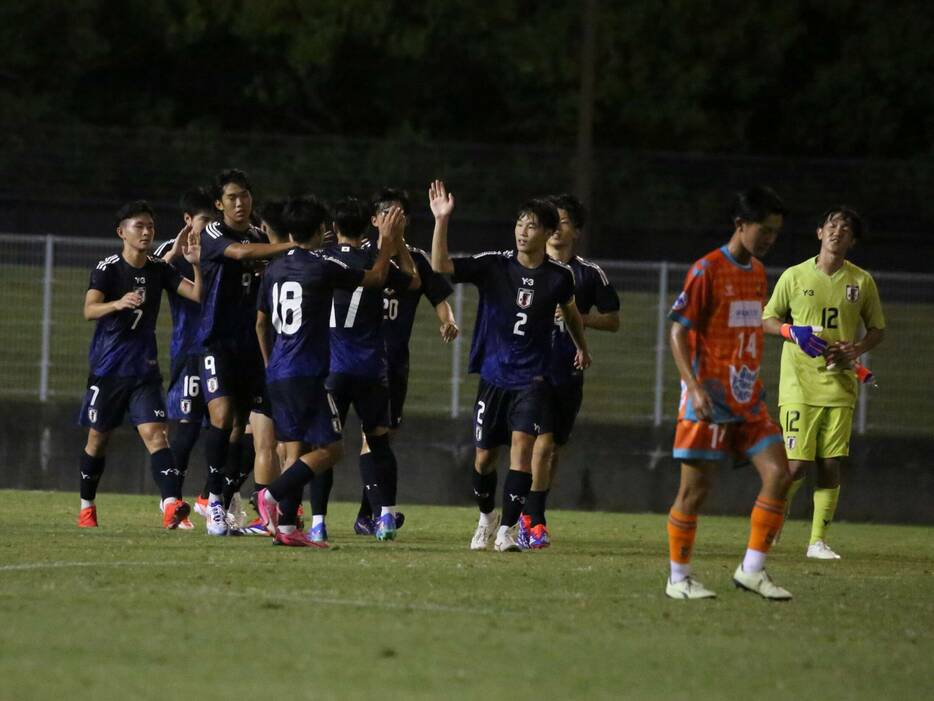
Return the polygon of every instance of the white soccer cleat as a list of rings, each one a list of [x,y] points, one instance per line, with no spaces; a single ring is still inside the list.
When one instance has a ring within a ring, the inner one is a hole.
[[[221,501],[214,501],[209,504],[208,509],[208,514],[206,522],[206,529],[208,534],[214,536],[227,536],[229,529],[226,520],[226,513]]]
[[[665,592],[668,597],[675,599],[695,599],[716,598],[716,593],[708,589],[699,581],[690,577],[688,577],[674,584],[668,579]]]
[[[492,519],[489,525],[483,525],[483,522],[479,523],[472,538],[470,545],[470,549],[474,551],[487,550],[493,545],[500,522],[500,514],[495,511],[490,514]]]
[[[518,522],[512,526],[508,527],[504,526],[500,526],[497,533],[494,545],[494,550],[498,552],[522,552],[518,542]]]
[[[792,599],[791,593],[774,583],[764,569],[754,573],[749,573],[745,572],[740,564],[734,573],[733,580],[735,586],[758,594],[764,598],[772,600],[788,600]]]
[[[826,560],[837,560],[842,558],[835,552],[825,543],[821,540],[818,540],[807,547],[806,558]]]

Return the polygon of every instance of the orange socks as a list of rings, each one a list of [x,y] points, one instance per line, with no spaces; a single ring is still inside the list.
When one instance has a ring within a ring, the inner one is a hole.
[[[751,530],[747,548],[763,553],[768,552],[776,535],[780,530],[784,520],[785,506],[786,501],[765,498],[760,496],[757,499],[751,515]]]
[[[686,515],[672,508],[670,512],[667,527],[671,562],[685,565],[689,564],[696,535],[697,515]]]

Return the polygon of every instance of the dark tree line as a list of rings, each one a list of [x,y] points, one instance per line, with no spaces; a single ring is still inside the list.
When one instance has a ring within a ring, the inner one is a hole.
[[[0,107],[5,123],[68,123],[265,132],[574,145],[577,133],[583,3],[576,0],[262,0],[12,0],[0,4]],[[597,146],[679,151],[890,157],[931,155],[934,148],[934,11],[924,1],[792,0],[770,3],[681,0],[600,0],[596,13],[594,137]]]

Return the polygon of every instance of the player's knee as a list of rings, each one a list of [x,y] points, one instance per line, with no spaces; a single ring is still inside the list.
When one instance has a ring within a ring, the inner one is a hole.
[[[110,432],[100,432],[93,429],[89,429],[88,436],[85,448],[85,452],[92,457],[99,457],[103,455],[106,450],[110,437]]]
[[[388,431],[377,435],[369,434],[367,439],[370,450],[375,459],[388,458],[391,454]]]
[[[162,424],[144,424],[138,427],[140,436],[149,452],[153,453],[168,447],[165,426]]]
[[[495,459],[497,455],[496,451],[492,450],[477,448],[475,454],[475,460],[474,465],[476,471],[482,474],[486,474],[494,470]]]

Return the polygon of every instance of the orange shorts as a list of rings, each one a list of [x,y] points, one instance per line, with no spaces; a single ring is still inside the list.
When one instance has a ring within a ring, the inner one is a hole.
[[[751,458],[771,444],[783,442],[781,427],[772,420],[763,404],[755,416],[748,416],[741,422],[715,424],[701,421],[678,420],[674,442],[673,457],[682,460],[721,460],[730,456]]]

